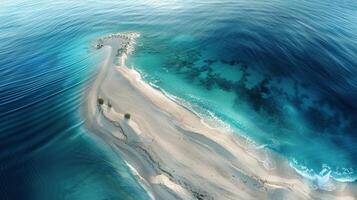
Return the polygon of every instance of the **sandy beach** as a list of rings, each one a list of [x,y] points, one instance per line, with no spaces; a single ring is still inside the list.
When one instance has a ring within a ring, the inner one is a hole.
[[[138,72],[125,66],[125,58],[131,53],[137,34],[133,33],[129,34],[116,34],[100,39],[96,51],[102,51],[105,55],[96,77],[86,95],[83,109],[83,113],[87,127],[97,138],[103,140],[117,151],[135,173],[138,179],[154,199],[230,199],[234,200],[243,199],[339,199],[343,200],[356,199],[357,195],[356,185],[352,183],[340,183],[329,180],[320,184],[321,188],[313,188],[310,182],[295,172],[289,165],[288,161],[269,151],[269,162],[261,162],[260,151],[248,151],[245,141],[229,130],[210,127],[207,123],[202,123],[202,119],[190,110],[169,98],[163,93],[142,80]],[[103,105],[98,105],[98,98],[105,100]],[[333,187],[333,191],[325,191],[323,187]],[[130,120],[124,117],[125,112],[130,114]]]

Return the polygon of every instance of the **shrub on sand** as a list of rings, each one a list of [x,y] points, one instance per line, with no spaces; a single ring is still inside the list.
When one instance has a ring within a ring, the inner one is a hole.
[[[96,47],[97,49],[101,49],[103,46],[103,44],[97,44]]]
[[[125,119],[129,120],[131,116],[129,113],[125,113],[124,116]]]
[[[104,104],[104,99],[100,97],[99,96],[97,100],[98,104],[99,106],[100,104],[100,106]]]

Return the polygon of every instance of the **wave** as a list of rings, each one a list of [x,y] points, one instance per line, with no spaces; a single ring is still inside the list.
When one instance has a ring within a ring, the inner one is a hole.
[[[143,188],[147,194],[150,198],[150,199],[155,200],[155,198],[152,192],[149,188],[148,184],[145,179],[141,176],[140,175],[139,173],[134,167],[124,160],[124,162],[133,174],[139,181],[142,184],[140,184]]]
[[[316,172],[315,170],[304,165],[299,163],[296,159],[293,158],[289,163],[290,167],[294,169],[296,172],[302,176],[307,179],[312,189],[320,189],[328,191],[338,190],[342,190],[344,186],[337,187],[334,183],[336,180],[336,182],[345,183],[349,183],[357,181],[357,177],[352,168],[348,169],[349,168],[339,168],[335,170],[334,170],[329,166],[325,164],[323,165],[321,170],[320,172]]]
[[[163,93],[166,97],[177,103],[193,113],[198,116],[201,120],[201,122],[207,126],[212,129],[218,129],[222,130],[223,129],[227,132],[231,133],[233,130],[230,125],[222,120],[215,114],[213,112],[203,108],[197,104],[193,102],[179,97],[172,94],[171,94],[162,88],[157,85],[156,82],[150,81],[149,80],[149,85]],[[142,75],[143,72],[135,68],[135,70],[139,72],[142,76],[142,77],[146,77],[146,75]],[[198,99],[198,98],[191,96],[192,99]]]

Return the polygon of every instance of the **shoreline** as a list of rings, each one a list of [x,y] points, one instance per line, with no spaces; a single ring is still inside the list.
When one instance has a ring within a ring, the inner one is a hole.
[[[312,199],[316,198],[329,199],[353,199],[357,196],[355,183],[345,184],[334,182],[337,187],[342,187],[343,191],[336,190],[332,191],[312,190],[304,178],[299,175],[289,166],[288,161],[271,152],[271,157],[277,165],[276,169],[268,170],[241,145],[242,141],[236,136],[224,130],[213,129],[202,123],[202,118],[185,106],[166,96],[164,92],[157,90],[142,80],[140,75],[137,71],[125,67],[126,54],[131,52],[134,39],[139,35],[131,34],[117,34],[101,41],[102,46],[100,51],[105,51],[106,56],[97,76],[87,94],[83,108],[83,113],[88,129],[109,145],[113,146],[124,159],[135,171],[153,196],[158,199],[291,199]],[[97,102],[97,97],[103,97],[106,102],[110,98],[111,108],[105,105],[98,107]],[[127,121],[123,116],[128,111],[133,117]],[[129,37],[115,37],[120,35]],[[124,52],[118,53],[121,48]]]
[[[210,111],[205,110],[208,114],[202,113],[194,108],[200,105],[193,106],[187,101],[181,98],[171,94],[158,86],[154,83],[148,81],[143,78],[144,83],[145,82],[155,89],[159,91],[168,98],[178,104],[187,109],[202,119],[202,123],[214,129],[231,129],[226,132],[233,132],[235,137],[239,137],[242,141],[247,141],[247,145],[253,145],[253,149],[257,150],[260,149],[266,150],[270,153],[274,154],[274,156],[281,157],[286,160],[287,158],[271,149],[267,149],[268,144],[257,144],[253,139],[246,135],[240,134],[240,130],[236,128],[232,129],[230,124],[219,119],[215,114]],[[329,179],[333,179],[334,182],[343,183],[348,183],[357,184],[357,178],[334,177],[332,173],[336,172],[332,170],[331,171],[330,166],[326,165],[321,171],[315,171],[311,172],[312,169],[298,163],[295,158],[291,158],[293,159],[288,159],[289,166],[298,174],[311,182],[311,187],[315,187],[317,189],[328,190],[332,190],[327,188],[319,188],[312,182],[314,182],[325,177],[325,175],[321,175],[322,172],[328,171]],[[142,77],[146,76],[142,71],[134,66],[135,67],[130,67],[138,72]],[[214,127],[211,126],[212,121],[216,122]],[[242,145],[243,148],[252,148]],[[264,160],[259,160],[260,162],[264,162]],[[268,167],[265,169],[269,170]],[[347,173],[343,175],[348,175]],[[208,122],[205,121],[208,120]]]

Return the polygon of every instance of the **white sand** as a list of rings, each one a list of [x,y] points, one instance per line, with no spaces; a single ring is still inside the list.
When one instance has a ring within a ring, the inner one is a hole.
[[[156,199],[245,199],[356,199],[356,184],[344,184],[333,182],[337,189],[331,192],[320,190],[313,190],[310,184],[289,167],[287,161],[272,153],[268,153],[269,162],[260,162],[258,149],[254,152],[247,152],[242,140],[226,130],[214,129],[202,123],[200,118],[192,112],[167,97],[161,92],[153,88],[142,80],[138,72],[125,66],[126,52],[130,50],[133,40],[120,36],[114,35],[100,41],[105,45],[99,51],[104,51],[106,55],[99,72],[85,99],[84,114],[88,128],[97,136],[116,149],[131,167],[135,168],[138,178]],[[112,109],[105,105],[98,106],[97,97],[102,97],[106,102],[110,99]],[[131,113],[131,120],[124,119],[124,113]],[[275,163],[275,167],[270,170],[266,170],[269,163]],[[124,48],[124,53],[118,52],[119,48]],[[128,45],[124,46],[129,41]]]

